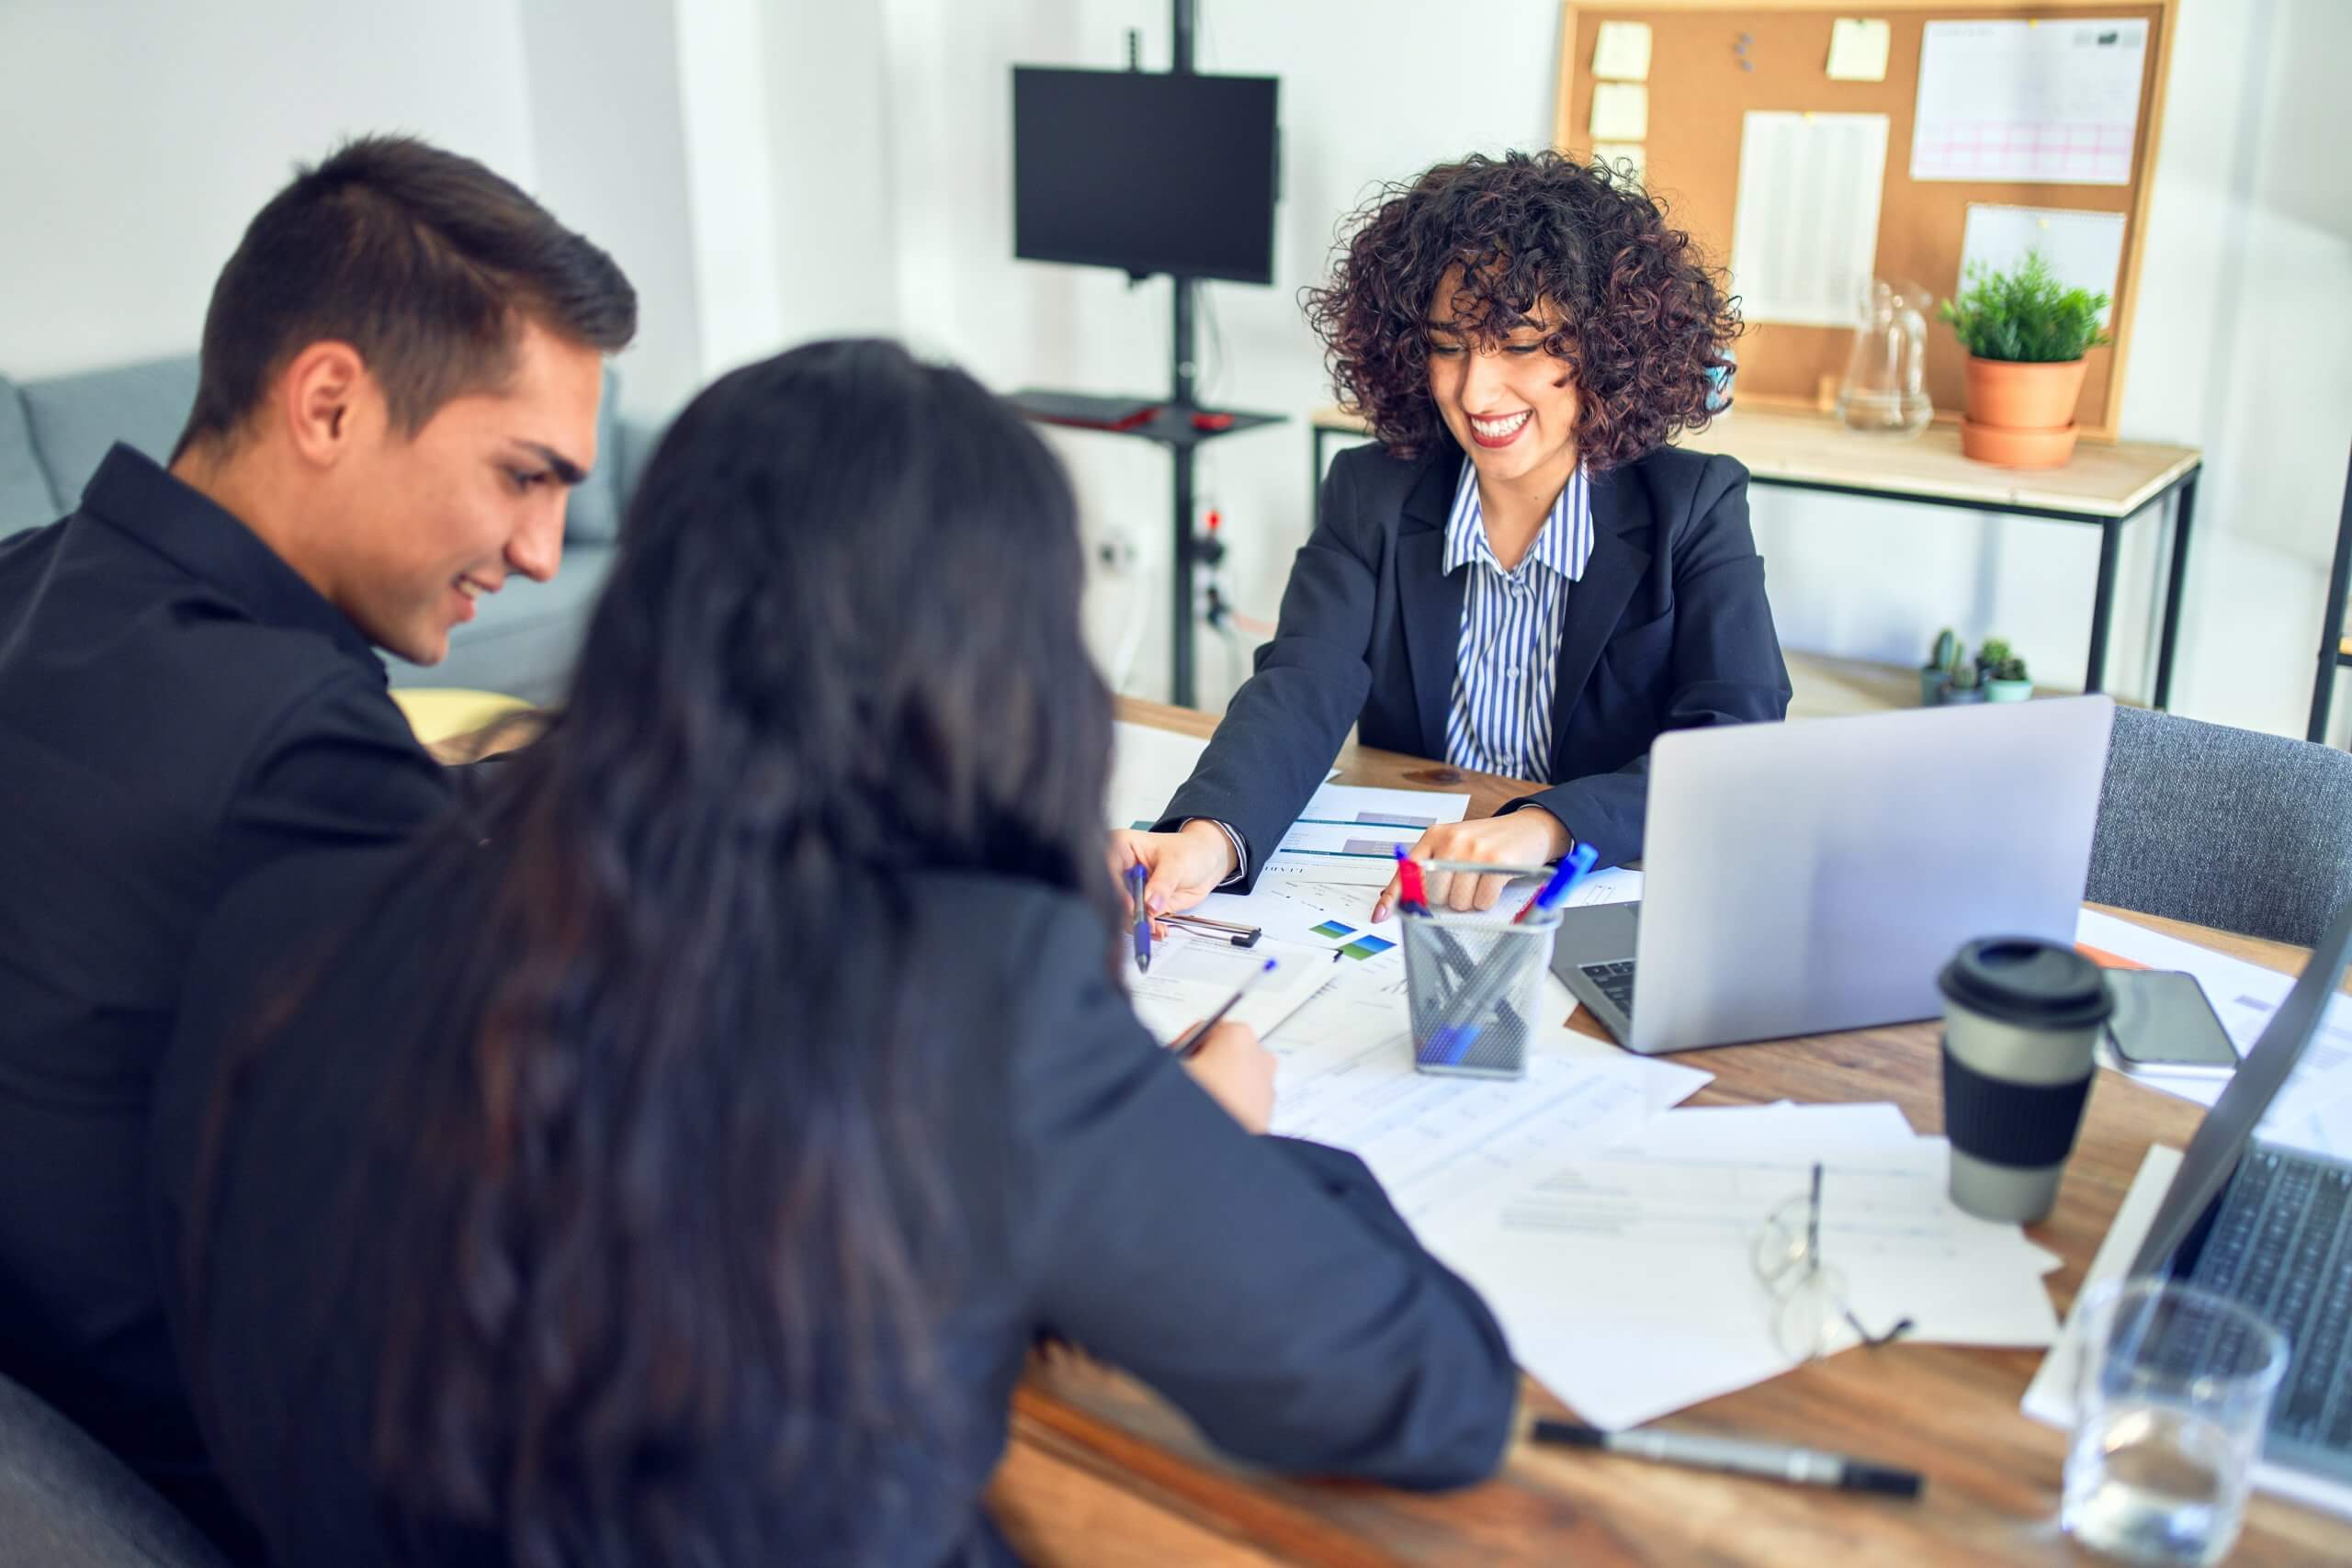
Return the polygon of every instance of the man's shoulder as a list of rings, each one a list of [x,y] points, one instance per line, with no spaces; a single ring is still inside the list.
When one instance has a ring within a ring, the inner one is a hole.
[[[234,786],[257,753],[316,729],[397,740],[407,728],[385,690],[383,670],[316,630],[260,623],[224,592],[154,554],[108,538],[106,524],[78,515],[10,545],[0,568],[0,728],[10,740],[106,772],[168,760],[176,795],[203,797]]]

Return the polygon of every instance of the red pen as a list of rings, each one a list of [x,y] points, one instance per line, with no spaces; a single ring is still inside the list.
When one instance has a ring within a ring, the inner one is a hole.
[[[1426,889],[1420,866],[1410,856],[1404,846],[1399,843],[1395,851],[1398,863],[1399,894],[1399,908],[1419,913],[1427,913]]]

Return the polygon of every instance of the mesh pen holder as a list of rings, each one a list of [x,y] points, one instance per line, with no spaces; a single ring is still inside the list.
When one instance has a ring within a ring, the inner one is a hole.
[[[1403,944],[1416,1069],[1426,1073],[1515,1078],[1525,1075],[1527,1051],[1533,1038],[1559,916],[1556,910],[1531,916],[1523,924],[1509,924],[1493,917],[1438,912],[1404,918]]]

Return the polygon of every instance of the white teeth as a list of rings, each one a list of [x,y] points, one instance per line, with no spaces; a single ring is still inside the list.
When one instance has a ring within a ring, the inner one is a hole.
[[[1487,439],[1498,439],[1515,433],[1531,416],[1532,411],[1522,412],[1501,421],[1487,421],[1472,418],[1471,423],[1476,433]]]
[[[479,597],[480,588],[469,580],[459,578],[456,584],[459,592],[470,601]]]

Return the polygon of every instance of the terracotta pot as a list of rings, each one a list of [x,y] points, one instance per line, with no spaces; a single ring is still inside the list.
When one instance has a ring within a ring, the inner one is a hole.
[[[1971,459],[2012,468],[2041,468],[2064,466],[2070,458],[2075,444],[2076,429],[2072,423],[2052,429],[2020,429],[1981,423],[1972,418],[1962,420],[1960,430],[1962,454]]]
[[[1971,355],[1966,362],[1965,400],[1967,418],[1979,423],[2013,429],[2042,429],[2071,425],[2086,367],[2086,360],[2031,363],[1986,360]]]

